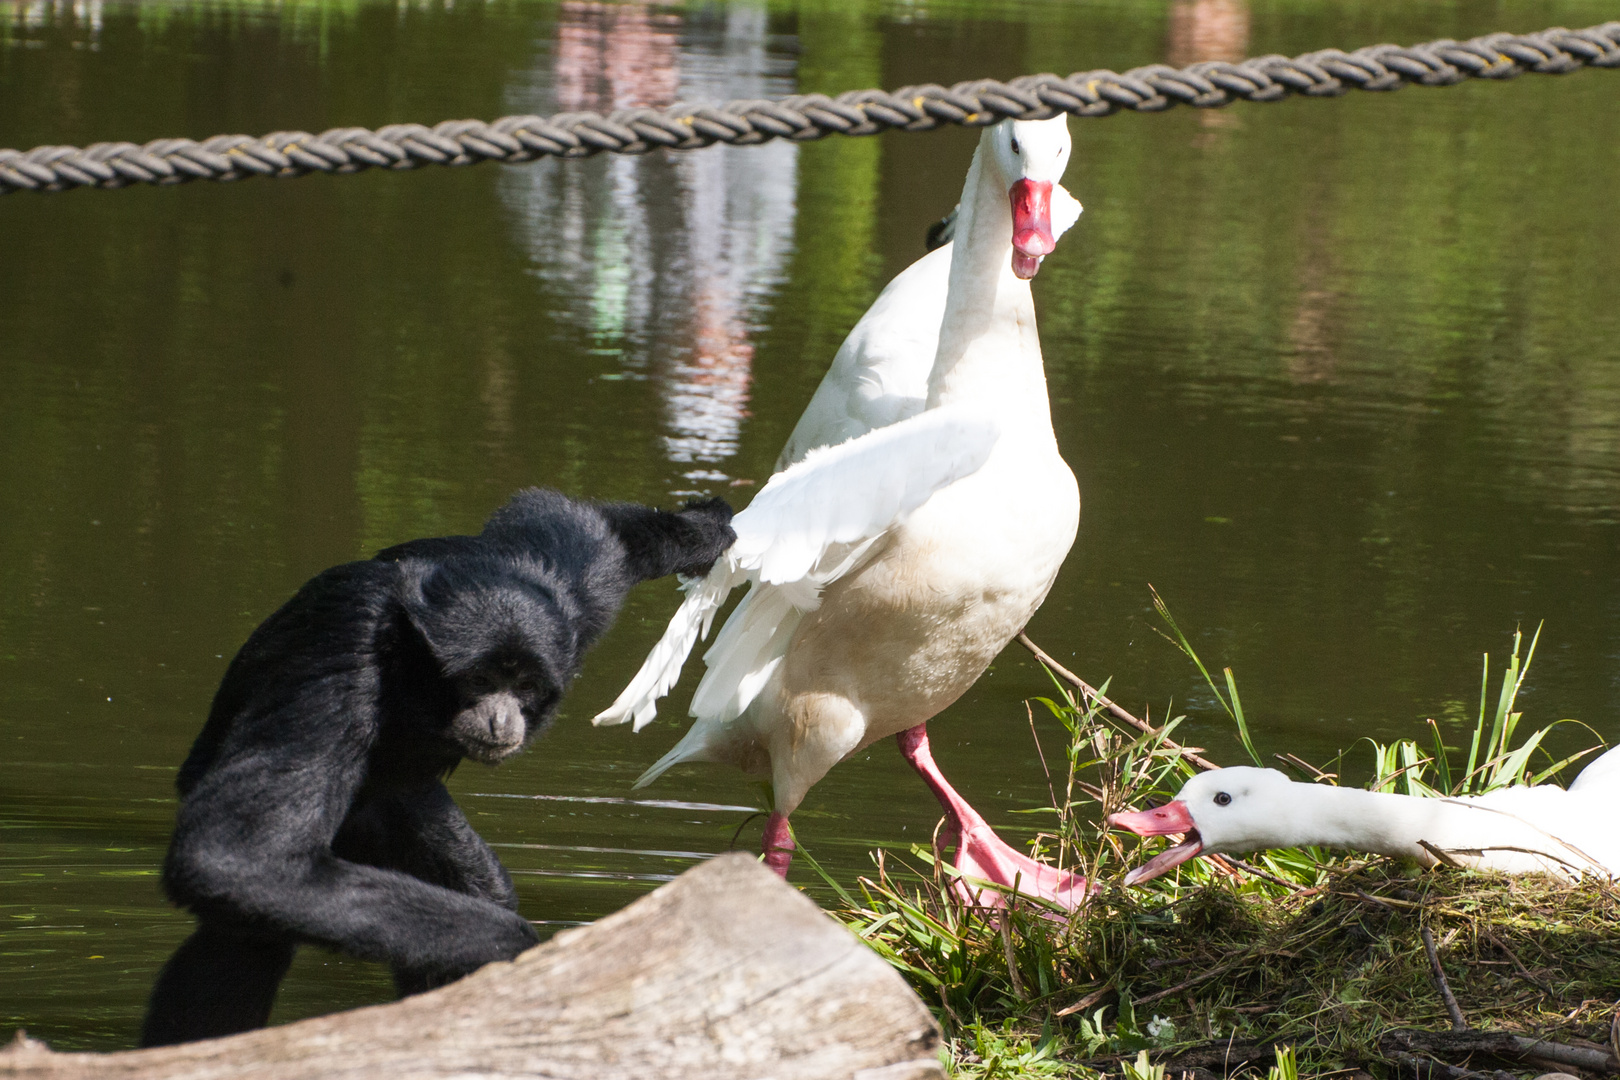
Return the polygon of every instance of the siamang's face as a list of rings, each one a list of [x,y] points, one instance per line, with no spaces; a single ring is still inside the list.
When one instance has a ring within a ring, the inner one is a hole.
[[[424,637],[449,688],[450,715],[436,718],[444,733],[467,758],[494,765],[517,752],[546,727],[577,665],[578,645],[569,620],[547,593],[506,580],[482,577],[473,571],[450,572],[442,568],[425,580],[419,600],[409,605],[410,619]]]
[[[548,724],[561,693],[536,658],[515,652],[480,658],[470,669],[449,676],[455,689],[458,709],[450,723],[450,734],[468,758],[492,765],[519,751]]]

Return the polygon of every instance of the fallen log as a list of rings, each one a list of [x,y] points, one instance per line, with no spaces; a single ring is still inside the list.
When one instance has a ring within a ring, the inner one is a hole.
[[[566,931],[510,963],[493,964],[448,987],[397,1002],[183,1046],[103,1054],[54,1052],[21,1036],[0,1054],[0,1078],[43,1080],[326,1080],[383,1076],[393,1080],[530,1077],[552,1080],[744,1080],[768,1076],[776,1080],[944,1080],[937,1054],[941,1033],[926,1007],[890,966],[803,896],[745,855],[734,853],[700,865],[623,910],[586,927]]]
[[[1537,1039],[1503,1031],[1466,1031],[1436,1032],[1411,1029],[1399,1029],[1386,1032],[1379,1040],[1379,1049],[1391,1056],[1402,1053],[1414,1056],[1441,1059],[1485,1055],[1513,1062],[1544,1062],[1575,1067],[1589,1072],[1612,1075],[1620,1072],[1620,1060],[1613,1051],[1596,1047],[1583,1047]]]

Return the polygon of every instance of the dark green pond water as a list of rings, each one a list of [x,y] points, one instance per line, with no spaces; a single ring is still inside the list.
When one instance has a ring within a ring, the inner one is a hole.
[[[920,254],[923,229],[955,201],[975,134],[953,131],[657,157],[0,198],[0,1031],[18,1023],[63,1049],[129,1046],[154,972],[190,925],[161,898],[156,873],[173,815],[172,782],[227,661],[255,625],[315,571],[409,537],[471,530],[517,486],[670,504],[687,491],[717,491],[743,501],[763,477],[843,335],[887,278]],[[1148,583],[1159,588],[1207,661],[1235,666],[1261,749],[1323,758],[1363,737],[1419,736],[1431,715],[1460,738],[1477,700],[1481,652],[1501,658],[1516,626],[1547,625],[1523,702],[1529,724],[1576,717],[1613,739],[1620,723],[1620,72],[1586,71],[1564,77],[1078,122],[1068,184],[1088,209],[1035,282],[1057,428],[1086,500],[1078,545],[1031,635],[1127,705],[1189,714],[1188,739],[1236,762],[1235,741],[1196,672],[1155,633]],[[446,2],[225,4],[0,3],[0,147],[367,125],[1115,67],[1599,23],[1613,2],[1513,2],[837,3],[664,7]],[[452,779],[457,798],[516,875],[526,915],[556,926],[599,917],[730,842],[761,794],[737,773],[683,767],[634,801],[628,783],[678,737],[668,722],[639,736],[586,723],[633,671],[677,601],[662,582],[642,588],[586,669],[554,734],[497,771],[466,765]],[[932,729],[941,764],[998,825],[1046,797],[1022,702],[1049,685],[1016,648]],[[886,743],[833,771],[794,818],[804,845],[848,879],[872,850],[926,837],[936,806]],[[306,950],[284,988],[278,1020],[388,997],[381,970]]]

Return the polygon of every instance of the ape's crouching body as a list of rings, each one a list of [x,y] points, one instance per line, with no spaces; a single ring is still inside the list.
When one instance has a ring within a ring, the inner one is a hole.
[[[530,924],[516,913],[514,885],[494,854],[472,829],[440,781],[464,756],[492,764],[520,750],[549,723],[586,650],[610,624],[634,583],[674,572],[702,574],[733,541],[728,506],[716,499],[672,513],[626,504],[592,505],[534,488],[520,493],[494,515],[480,535],[412,541],[318,575],[255,631],[229,666],[201,734],[176,779],[181,805],[162,880],[171,898],[197,915],[199,927],[164,966],[151,999],[141,1045],[161,1045],[229,1034],[264,1025],[297,944],[315,944],[391,965],[400,993],[414,993],[455,979],[491,961],[511,959],[539,940]]]

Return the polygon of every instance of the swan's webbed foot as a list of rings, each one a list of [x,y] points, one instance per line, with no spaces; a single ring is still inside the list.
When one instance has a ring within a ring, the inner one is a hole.
[[[903,755],[934,793],[946,815],[946,828],[935,847],[954,842],[957,849],[955,868],[962,874],[1003,887],[1006,891],[1049,901],[1074,913],[1096,889],[1083,877],[1034,860],[1002,841],[974,808],[963,799],[946,780],[931,756],[925,724],[900,733],[896,739]],[[1006,906],[1002,894],[958,879],[953,890],[968,903],[995,907]]]
[[[958,840],[955,868],[964,875],[1005,887],[1008,891],[1049,901],[1072,913],[1078,910],[1097,889],[1084,877],[1035,860],[1006,844],[981,819],[975,826],[965,831]],[[959,880],[956,885],[957,892],[982,906],[1001,907],[1006,902],[998,892],[974,887],[969,881]]]

